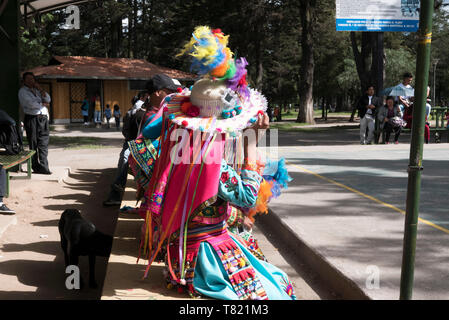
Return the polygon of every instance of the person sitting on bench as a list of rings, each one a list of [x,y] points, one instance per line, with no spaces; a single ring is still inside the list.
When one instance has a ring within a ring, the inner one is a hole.
[[[7,207],[3,202],[3,198],[6,194],[6,186],[7,182],[6,179],[7,179],[6,175],[6,171],[0,163],[0,214],[15,214],[15,211],[12,210]]]

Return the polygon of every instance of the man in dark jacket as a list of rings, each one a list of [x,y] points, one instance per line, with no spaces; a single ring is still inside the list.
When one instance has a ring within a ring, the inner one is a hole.
[[[373,95],[375,91],[373,86],[368,86],[366,92],[359,100],[357,107],[359,111],[360,119],[360,142],[362,145],[367,144],[372,144],[373,139],[374,135],[376,112],[382,105],[382,99]],[[368,130],[368,134],[366,134],[367,128]]]

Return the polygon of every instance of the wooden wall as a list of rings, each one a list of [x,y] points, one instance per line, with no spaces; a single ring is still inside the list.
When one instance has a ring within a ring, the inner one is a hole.
[[[113,106],[117,103],[120,107],[122,118],[126,112],[131,106],[131,101],[134,96],[139,92],[136,90],[128,90],[128,80],[104,80],[103,82],[104,102],[104,107],[108,103],[113,111]]]
[[[57,82],[56,80],[52,80],[52,99],[53,115],[54,119],[70,119],[70,103],[69,86],[69,82]]]
[[[59,82],[55,79],[40,79],[39,82],[43,84],[44,89],[48,90],[51,85],[51,92],[49,91],[52,101],[52,105],[53,121],[56,123],[70,123],[70,95],[69,82]],[[113,109],[114,104],[119,104],[122,116],[122,118],[131,106],[131,100],[139,92],[136,90],[128,90],[128,80],[103,80],[103,95],[104,109],[108,103],[111,109]]]
[[[39,83],[44,90],[49,93],[51,100],[50,117],[53,122],[55,119],[57,124],[63,122],[68,123],[70,120],[70,111],[69,90],[69,86],[68,82],[58,82],[54,79],[38,79]]]

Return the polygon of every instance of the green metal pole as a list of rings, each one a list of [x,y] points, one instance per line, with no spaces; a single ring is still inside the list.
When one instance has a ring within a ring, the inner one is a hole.
[[[434,4],[434,0],[422,0],[420,8],[420,18],[418,34],[418,47],[416,69],[415,98],[414,102],[412,132],[408,173],[408,180],[405,223],[401,277],[400,294],[400,300],[408,300],[412,298],[414,275],[414,268],[416,245],[418,214],[420,194],[422,162],[425,120],[425,108],[430,62],[430,53],[432,30],[432,21]]]
[[[19,109],[18,92],[20,83],[19,80],[19,48],[18,39],[19,17],[19,0],[9,0],[0,16],[0,71],[0,107],[8,113],[14,120],[19,121]]]

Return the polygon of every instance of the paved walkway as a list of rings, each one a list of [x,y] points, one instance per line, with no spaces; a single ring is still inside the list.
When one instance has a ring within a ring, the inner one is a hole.
[[[382,145],[362,146],[358,145],[358,128],[354,126],[323,128],[312,127],[308,130],[279,133],[279,154],[287,159],[290,172],[294,180],[282,196],[271,203],[272,214],[260,218],[260,229],[266,236],[273,230],[283,230],[282,234],[288,241],[272,247],[281,251],[286,247],[303,258],[301,263],[319,267],[320,277],[348,297],[382,299],[398,299],[402,252],[409,144],[410,135],[401,135],[400,145]],[[17,187],[25,181],[13,181],[13,194],[9,200],[12,208],[21,201],[20,192],[34,193],[30,199],[52,202],[42,207],[43,211],[30,200],[25,210],[36,210],[36,214],[16,215],[16,225],[12,224],[0,237],[0,297],[35,297],[22,292],[38,292],[43,297],[52,297],[48,285],[40,284],[26,270],[37,270],[44,282],[49,280],[45,272],[56,257],[57,263],[61,263],[57,234],[54,229],[62,209],[71,204],[83,210],[112,233],[115,219],[113,212],[103,209],[99,204],[104,197],[113,174],[122,140],[120,132],[91,128],[72,130],[56,130],[51,135],[91,137],[101,133],[101,144],[113,146],[103,150],[89,161],[89,152],[73,150],[69,153],[61,145],[50,151],[51,163],[63,171],[69,165],[72,171],[71,179],[60,196],[51,196],[51,187],[60,184],[55,181],[40,182],[40,188],[31,190]],[[425,146],[421,201],[416,258],[414,299],[449,299],[449,272],[446,267],[449,257],[449,220],[446,213],[449,206],[447,194],[449,180],[447,148],[449,144],[430,144]],[[92,176],[102,181],[102,189],[93,183]],[[23,227],[25,234],[22,240],[18,231]],[[69,154],[71,166],[62,157]],[[309,297],[321,297],[328,298],[316,292]],[[99,297],[97,292],[89,294],[91,298]],[[27,262],[37,260],[50,261],[43,263]],[[304,277],[309,286],[314,281]],[[293,264],[290,258],[281,263]],[[41,235],[48,235],[48,238],[35,239]],[[43,246],[49,240],[52,248]],[[55,267],[54,272],[61,272],[60,267]],[[58,279],[65,279],[62,272]],[[34,182],[38,175],[33,175]]]
[[[353,144],[338,146],[302,146],[280,147],[279,154],[287,159],[290,174],[294,179],[287,190],[282,196],[271,203],[271,209],[292,231],[300,241],[308,246],[327,263],[353,282],[369,297],[375,299],[398,299],[399,293],[407,183],[407,170],[410,144],[361,146]],[[446,267],[449,260],[449,199],[446,194],[449,187],[449,161],[448,152],[449,144],[430,144],[425,146],[423,167],[420,213],[416,257],[414,299],[449,299],[449,272]],[[374,279],[378,276],[378,286]]]

